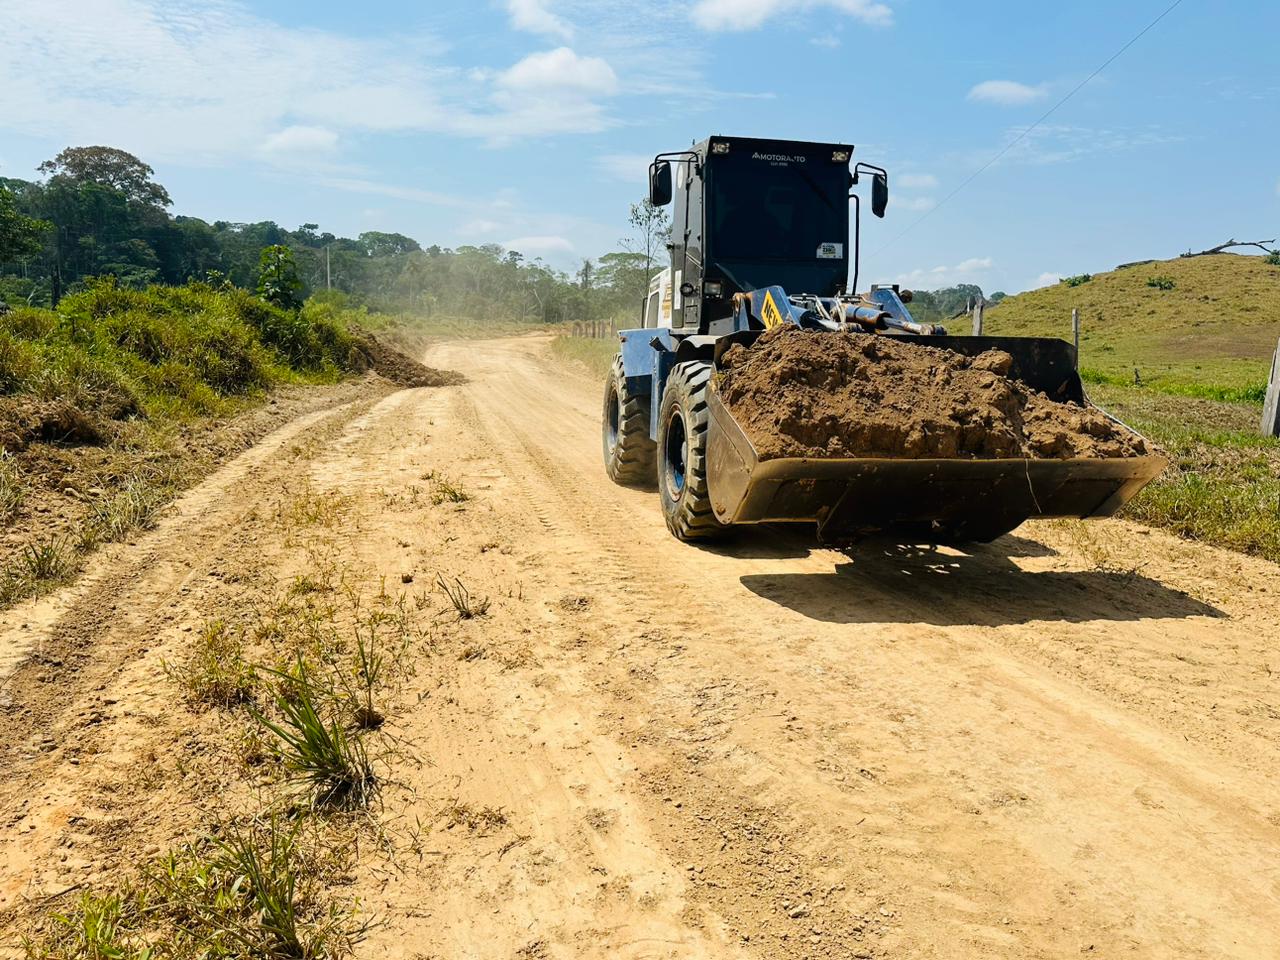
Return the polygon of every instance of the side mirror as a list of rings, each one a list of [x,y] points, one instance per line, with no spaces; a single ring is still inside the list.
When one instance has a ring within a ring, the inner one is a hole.
[[[651,165],[649,173],[649,199],[651,204],[656,207],[663,207],[672,201],[672,180],[670,163],[666,161],[659,161]]]
[[[873,179],[872,190],[872,212],[878,218],[884,218],[889,198],[887,176],[881,173],[876,173]]]

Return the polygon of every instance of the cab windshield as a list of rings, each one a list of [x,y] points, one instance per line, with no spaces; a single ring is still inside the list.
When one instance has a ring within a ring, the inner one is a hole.
[[[739,156],[717,157],[709,166],[708,186],[711,196],[708,251],[717,259],[740,260],[786,260],[791,261],[842,258],[848,230],[848,168],[825,157],[791,157],[789,162],[767,159],[753,159],[753,154],[745,152]]]

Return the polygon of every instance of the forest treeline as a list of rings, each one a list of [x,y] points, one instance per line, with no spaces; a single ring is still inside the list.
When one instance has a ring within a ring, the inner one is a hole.
[[[53,306],[66,295],[85,289],[93,278],[111,276],[122,289],[210,280],[252,290],[260,287],[266,248],[287,248],[295,265],[299,300],[326,288],[342,292],[353,304],[377,311],[410,313],[431,317],[549,323],[637,315],[650,275],[664,265],[669,224],[666,211],[641,202],[631,206],[627,233],[615,250],[583,263],[573,274],[495,244],[449,248],[426,245],[400,233],[367,231],[354,238],[337,236],[309,222],[292,230],[270,221],[243,223],[170,214],[171,196],[144,161],[120,149],[95,146],[68,148],[38,167],[39,180],[0,178],[0,300],[13,305]],[[957,313],[981,289],[967,285],[919,295],[913,308],[921,320],[936,320]]]
[[[666,229],[665,213],[637,203],[631,216],[632,235],[619,242],[619,249],[584,263],[573,275],[516,251],[490,244],[445,249],[396,233],[368,231],[354,238],[337,236],[310,222],[291,230],[269,220],[250,224],[170,214],[171,198],[148,164],[127,152],[107,147],[68,148],[39,167],[40,180],[0,178],[0,299],[13,305],[52,306],[68,294],[84,290],[92,278],[110,276],[123,288],[213,280],[252,290],[259,282],[263,249],[282,245],[291,251],[302,298],[327,288],[343,292],[354,303],[374,310],[473,319],[500,318],[506,321],[558,322],[639,311],[649,270],[663,248],[654,238]]]

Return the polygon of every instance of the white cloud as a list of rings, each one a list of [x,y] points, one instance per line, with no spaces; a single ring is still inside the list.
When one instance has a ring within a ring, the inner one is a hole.
[[[758,28],[771,18],[821,7],[833,9],[873,26],[888,26],[892,24],[893,12],[887,4],[870,0],[697,0],[692,11],[692,18],[697,25],[707,30],[749,30]]]
[[[1070,162],[1092,155],[1117,153],[1180,142],[1185,138],[1180,135],[1169,133],[1154,125],[1137,129],[1124,129],[1091,128],[1068,125],[1043,124],[1024,136],[1025,127],[1016,127],[1005,130],[1003,140],[1005,144],[1017,141],[1009,152],[1000,160],[1000,164],[1019,163],[1039,165]],[[971,154],[967,161],[979,165],[989,159],[989,148]]]
[[[653,153],[617,153],[603,155],[596,157],[596,164],[603,174],[611,179],[639,184],[647,183],[648,169],[653,157]]]
[[[535,235],[516,238],[503,242],[502,246],[508,250],[516,251],[528,255],[535,255],[571,252],[574,248],[573,244],[564,237],[556,235]]]
[[[285,154],[338,150],[348,132],[427,132],[497,141],[550,134],[598,131],[610,125],[603,101],[617,89],[617,77],[607,62],[562,48],[529,57],[506,70],[490,70],[478,79],[442,59],[444,48],[429,37],[407,34],[378,39],[286,26],[255,14],[238,0],[4,0],[6,22],[22,24],[22,29],[0,30],[0,129],[74,143],[115,142],[150,161],[231,162],[250,155],[278,163]]]
[[[507,0],[506,4],[511,20],[511,25],[515,29],[537,34],[556,37],[566,40],[572,39],[573,29],[568,23],[551,12],[541,0]]]
[[[322,127],[294,125],[283,129],[267,137],[262,148],[265,153],[278,155],[283,154],[333,153],[337,147],[338,135],[333,131]]]
[[[501,229],[501,224],[491,220],[483,218],[476,218],[461,225],[458,229],[459,233],[466,235],[490,235]]]
[[[316,181],[322,187],[356,193],[384,196],[437,206],[458,207],[467,205],[467,201],[461,198],[414,187],[406,187],[355,177],[342,177],[328,176]]]
[[[1031,289],[1037,289],[1058,284],[1061,281],[1062,275],[1056,272],[1043,272],[1032,282]]]
[[[898,195],[893,195],[890,201],[890,208],[901,211],[922,212],[928,211],[936,205],[936,201],[930,197],[905,197]]]
[[[967,259],[955,265],[942,265],[931,268],[918,268],[906,274],[901,278],[901,282],[924,289],[936,289],[955,285],[961,283],[978,283],[982,276],[994,266],[994,260],[990,257],[976,257]]]
[[[1044,85],[1033,86],[1014,81],[1004,80],[988,80],[974,86],[968,93],[968,100],[993,103],[1004,106],[1022,106],[1036,101],[1046,96],[1048,92]]]
[[[824,34],[809,39],[811,44],[818,47],[828,49],[834,49],[841,46],[841,39],[833,34]]]
[[[553,50],[529,55],[498,76],[497,83],[506,89],[524,91],[572,90],[609,96],[617,90],[617,77],[607,62],[597,57],[580,57],[569,47],[561,47]]]
[[[940,185],[937,177],[931,174],[900,174],[894,180],[895,185],[911,189],[935,189]]]

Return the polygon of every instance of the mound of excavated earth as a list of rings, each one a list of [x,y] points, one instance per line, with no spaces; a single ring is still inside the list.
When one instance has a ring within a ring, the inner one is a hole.
[[[398,385],[409,387],[432,387],[456,385],[466,382],[466,378],[452,371],[443,371],[428,367],[364,330],[357,333],[352,359],[352,366],[359,371],[371,369],[384,378]]]
[[[754,444],[762,460],[786,457],[993,458],[1110,458],[1139,456],[1148,452],[1143,439],[1094,408],[1057,402],[1006,376],[1013,359],[1003,351],[992,350],[972,358],[949,350],[906,343],[879,334],[810,332],[781,327],[763,334],[749,350],[737,345],[724,355],[718,387],[723,401]]]

